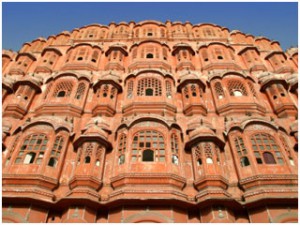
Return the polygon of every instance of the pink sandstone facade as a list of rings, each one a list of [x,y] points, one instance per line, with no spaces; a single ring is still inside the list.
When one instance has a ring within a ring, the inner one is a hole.
[[[19,52],[2,50],[2,139],[2,199],[3,203],[2,222],[45,222],[49,223],[84,222],[114,223],[137,222],[179,222],[183,223],[236,222],[298,222],[298,200],[298,116],[298,49],[292,48],[285,53],[277,42],[264,37],[256,37],[212,24],[197,24],[174,22],[143,21],[104,25],[95,24],[25,43]]]

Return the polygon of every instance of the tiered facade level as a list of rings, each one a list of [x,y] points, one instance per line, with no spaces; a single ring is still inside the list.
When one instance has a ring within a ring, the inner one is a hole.
[[[3,222],[214,222],[297,222],[298,120],[297,116],[298,80],[298,49],[292,48],[284,53],[278,42],[264,37],[256,37],[212,24],[191,25],[192,23],[145,21],[103,25],[95,24],[26,43],[18,53],[2,50],[3,149],[2,153],[3,167]]]

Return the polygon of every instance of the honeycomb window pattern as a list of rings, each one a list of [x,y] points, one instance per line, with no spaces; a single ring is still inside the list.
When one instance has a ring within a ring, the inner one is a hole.
[[[134,135],[132,147],[131,161],[134,162],[142,161],[142,158],[144,151],[149,150],[153,152],[154,158],[153,156],[153,161],[158,162],[165,162],[165,153],[166,155],[165,149],[165,145],[164,138],[162,134],[156,131],[150,130],[144,130],[146,131],[141,131]]]
[[[228,83],[228,89],[230,93],[231,96],[247,96],[248,94],[244,85],[241,81],[237,80],[230,80]]]
[[[257,133],[259,134],[252,135],[251,138],[252,149],[254,153],[256,160],[257,164],[284,164],[283,155],[282,157],[281,151],[279,147],[276,143],[274,139],[271,135],[263,133]]]
[[[25,164],[41,164],[47,147],[48,139],[46,135],[44,134],[32,134],[28,136],[27,136],[22,145],[17,157],[15,161],[16,164],[19,164],[23,162]]]
[[[145,78],[138,81],[137,95],[140,96],[146,96],[148,90],[152,89],[152,92],[154,96],[161,96],[162,94],[162,88],[161,81],[157,79],[153,78]]]

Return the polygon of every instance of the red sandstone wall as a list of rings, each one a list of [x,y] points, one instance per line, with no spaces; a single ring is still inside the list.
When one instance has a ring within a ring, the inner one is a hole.
[[[262,37],[256,37],[212,24],[194,24],[177,22],[144,21],[139,23],[112,23],[108,26],[96,24],[25,43],[19,53],[2,50],[2,78],[3,196],[3,222],[192,222],[297,222],[298,115],[298,52],[296,47],[283,52],[278,42]]]

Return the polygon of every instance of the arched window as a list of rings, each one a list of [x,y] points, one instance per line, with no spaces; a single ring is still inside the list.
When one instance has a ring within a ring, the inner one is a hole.
[[[207,50],[205,49],[203,49],[202,52],[202,57],[205,62],[209,61],[208,56]]]
[[[27,164],[32,164],[34,161],[36,154],[37,153],[29,152],[31,153],[27,153],[24,159],[24,162],[22,163]]]
[[[118,52],[119,51],[115,50],[112,52],[113,59],[115,60],[117,58]]]
[[[115,96],[116,92],[116,88],[114,87],[112,87],[110,91],[110,97],[112,100]]]
[[[91,164],[91,163],[96,166],[100,166],[102,159],[104,150],[105,150],[103,146],[95,142],[86,142],[80,147],[79,147],[77,155],[77,165],[81,164],[79,163],[86,164]]]
[[[152,89],[153,93],[152,96],[161,96],[162,94],[162,92],[161,81],[157,79],[153,78],[145,78],[138,81],[137,95],[139,96],[142,96],[147,95],[146,90]]]
[[[137,48],[133,49],[132,55],[133,59],[137,58],[137,49],[135,49]]]
[[[57,97],[64,97],[66,93],[64,92],[66,91],[60,91],[59,93],[58,91]]]
[[[216,148],[213,149],[214,146],[210,143],[206,142],[204,143],[200,143],[197,145],[193,147],[193,152],[195,160],[195,162],[197,166],[201,166],[204,162],[207,164],[213,164],[216,159],[218,163],[219,161],[219,153],[217,153],[215,159],[214,158],[214,150],[215,152]]]
[[[198,145],[193,148],[193,152],[196,163],[197,166],[201,166],[202,164],[202,152],[200,146],[201,145]]]
[[[144,130],[146,131],[141,131],[134,135],[132,147],[132,152],[131,161],[134,162],[139,161],[150,160],[151,154],[153,154],[153,159],[152,161],[160,162],[164,162],[165,160],[165,145],[164,138],[162,134],[156,131],[150,130]],[[143,157],[145,156],[146,158]]]
[[[166,81],[166,97],[168,98],[172,98],[172,86],[170,81]]]
[[[88,164],[89,164],[91,160],[90,156],[86,156],[85,159],[85,163]]]
[[[172,158],[172,163],[176,165],[180,164],[179,163],[179,145],[178,136],[176,134],[172,134],[171,137],[171,142]]]
[[[240,160],[241,166],[244,167],[250,165],[250,163],[247,157],[245,156],[246,157],[242,157]]]
[[[271,154],[273,153],[268,152],[264,152],[263,154],[264,162],[267,164],[276,164],[276,162],[273,155]]]
[[[49,64],[52,65],[53,65],[56,60],[57,55],[56,57],[56,55],[52,55],[49,60]]]
[[[213,162],[213,155],[212,148],[211,144],[207,143],[204,143],[204,146],[203,146],[206,159],[206,163],[208,164],[212,164]]]
[[[102,145],[98,145],[96,152],[95,164],[96,166],[100,166],[101,160],[102,162],[102,156],[105,150],[103,146]]]
[[[233,96],[240,97],[238,96],[243,96],[242,92],[239,90],[234,90],[233,92]]]
[[[274,139],[271,135],[263,133],[259,133],[251,136],[252,149],[256,158],[257,163],[259,164],[263,164],[263,162],[266,164],[276,164],[276,163],[280,164],[284,164],[283,157],[279,148]],[[264,161],[262,160],[263,157]],[[263,154],[266,153],[268,154]]]
[[[223,99],[225,95],[224,96],[224,92],[222,86],[220,82],[217,82],[214,87],[216,94],[218,99]]]
[[[279,137],[282,144],[289,158],[289,161],[292,166],[296,165],[295,164],[292,156],[291,153],[289,145],[286,139],[286,137],[285,139],[281,133],[280,137]]]
[[[85,55],[87,58],[87,53],[86,55],[87,49],[83,48],[81,48],[81,50],[80,48],[78,52],[80,52],[78,54],[77,61],[82,61],[84,58]]]
[[[107,97],[109,88],[109,86],[107,84],[103,86],[103,92],[102,96],[105,97]]]
[[[44,134],[32,134],[26,137],[15,161],[16,164],[22,163],[27,164],[41,164],[44,154],[45,151],[47,147],[48,139],[46,135]]]
[[[183,90],[185,98],[189,98],[189,93],[188,88],[186,85]]]
[[[241,81],[237,80],[230,80],[228,83],[228,89],[230,93],[231,96],[246,96],[248,95],[245,87]]]
[[[160,31],[161,37],[165,37],[165,32],[163,28],[162,27]]]
[[[84,163],[88,164],[89,163],[91,162],[91,158],[94,148],[94,144],[92,143],[88,143],[88,145],[86,146],[84,154],[85,154],[85,158]]]
[[[139,29],[137,29],[135,33],[135,37],[139,37]]]
[[[248,82],[248,85],[253,96],[253,97],[257,98],[257,94],[255,90],[254,85],[253,86],[252,82]]]
[[[223,58],[223,52],[220,48],[216,48],[215,50],[215,54],[217,57],[217,59],[222,60]]]
[[[94,50],[93,54],[92,55],[91,61],[95,63],[96,63],[98,58],[99,54],[97,50]]]
[[[128,99],[132,98],[133,92],[133,81],[132,80],[128,82],[127,97]]]
[[[119,139],[118,155],[118,164],[121,165],[125,163],[125,157],[126,147],[126,143],[127,139],[126,134],[121,134],[120,138]]]
[[[153,89],[151,88],[147,88],[145,92],[145,95],[148,96],[153,96]]]
[[[58,162],[56,158],[52,157],[51,157],[48,163],[48,166],[52,167],[56,167],[57,163]]]
[[[78,86],[75,98],[79,100],[82,98],[85,91],[85,84],[84,83],[80,83]]]
[[[250,163],[247,156],[248,153],[243,141],[242,137],[236,137],[234,140],[235,147],[237,151],[238,155],[240,158],[240,162],[242,167],[250,165]]]
[[[72,91],[73,83],[69,81],[62,81],[57,84],[53,93],[53,97],[68,97],[70,96]]]
[[[197,96],[196,90],[196,86],[194,85],[195,84],[191,85],[191,88],[192,96],[195,97]]]
[[[144,150],[142,156],[142,161],[145,162],[153,162],[154,160],[154,151],[147,149],[148,150]]]
[[[286,92],[283,86],[281,85],[283,84],[276,84],[277,87],[281,97],[285,97],[286,96],[285,92]]]
[[[55,140],[54,144],[51,151],[51,157],[48,163],[48,166],[55,167],[56,167],[58,161],[61,153],[64,142],[64,138],[61,136],[57,136]]]
[[[166,60],[167,60],[167,54],[168,56],[167,49],[165,48],[163,48],[163,53],[162,53],[163,55],[163,59]]]
[[[148,53],[146,56],[146,58],[154,58],[153,54],[152,53]]]
[[[11,157],[15,149],[20,137],[20,135],[17,135],[14,140],[10,149],[9,150],[9,151],[5,165],[8,165],[11,159]]]

